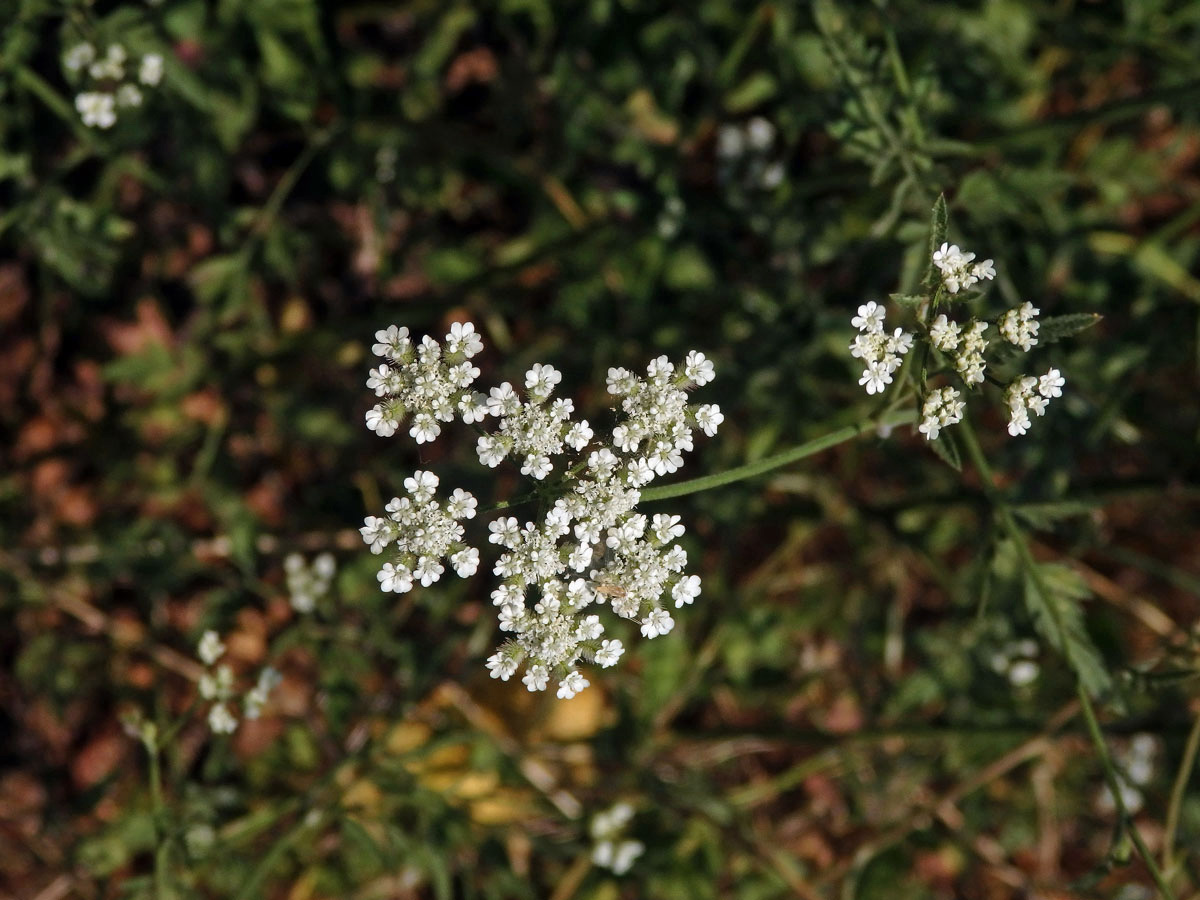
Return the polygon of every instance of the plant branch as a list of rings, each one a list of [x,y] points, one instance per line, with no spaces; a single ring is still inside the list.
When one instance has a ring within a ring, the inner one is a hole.
[[[721,472],[671,485],[656,487],[642,492],[641,501],[648,502],[673,498],[711,489],[755,477],[785,466],[851,440],[878,427],[892,427],[914,423],[916,418],[915,412],[908,410],[884,414],[876,421],[868,420],[844,427],[758,461]]]
[[[1122,821],[1126,823],[1131,839],[1162,896],[1168,900],[1176,899],[1132,819],[1121,792],[1119,778],[1110,756],[1090,697],[1071,655],[1067,631],[1057,604],[1053,602],[1027,544],[1024,534],[1013,516],[1006,500],[996,487],[993,474],[969,421],[964,419],[960,427],[963,443],[982,480],[985,493],[991,502],[1002,527],[1014,544],[1020,562],[1043,601],[1057,632],[1064,657],[1075,674],[1076,690],[1089,735],[1096,750],[1109,788]]]

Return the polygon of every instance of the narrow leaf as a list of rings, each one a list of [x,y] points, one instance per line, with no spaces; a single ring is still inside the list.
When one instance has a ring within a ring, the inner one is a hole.
[[[1038,335],[1039,344],[1050,344],[1083,331],[1099,322],[1103,317],[1095,313],[1080,313],[1049,317],[1041,320]]]
[[[940,194],[932,209],[928,253],[929,260],[924,284],[932,290],[937,284],[939,280],[939,273],[932,261],[934,252],[946,241],[948,230],[948,213],[944,194]]]
[[[937,439],[929,442],[929,446],[939,458],[956,471],[961,472],[962,465],[961,460],[961,453],[953,433],[947,430],[942,430]]]

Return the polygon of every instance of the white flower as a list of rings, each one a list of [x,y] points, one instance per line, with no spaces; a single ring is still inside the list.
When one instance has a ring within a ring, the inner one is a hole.
[[[213,630],[206,630],[203,635],[197,647],[197,655],[206,666],[212,666],[224,653],[226,649],[217,632]]]
[[[143,55],[139,69],[138,80],[146,86],[157,86],[161,80],[163,73],[163,58],[160,54],[152,53]]]
[[[537,665],[532,665],[526,672],[522,680],[530,692],[543,691],[547,688],[549,674],[548,670],[545,666]]]
[[[489,435],[483,435],[477,440],[476,452],[481,464],[494,469],[507,456],[508,450],[504,443],[496,438]]]
[[[119,107],[124,107],[131,108],[140,106],[143,101],[143,95],[137,86],[127,82],[119,87],[116,94],[116,102]]]
[[[553,468],[548,456],[540,454],[534,454],[525,458],[520,470],[522,474],[531,476],[536,480],[543,480],[550,472]]]
[[[417,444],[434,441],[441,431],[440,426],[431,414],[422,412],[415,415],[409,433],[415,440]]]
[[[115,99],[112,94],[103,92],[85,92],[78,95],[75,99],[75,105],[85,126],[107,129],[113,126],[116,122]]]
[[[93,62],[96,54],[94,46],[86,41],[72,47],[63,57],[63,64],[70,72],[78,72]]]
[[[673,587],[671,592],[677,609],[685,605],[690,605],[701,592],[701,581],[698,576],[692,575],[681,578]]]
[[[858,383],[865,386],[868,394],[882,393],[886,386],[892,382],[891,373],[876,363],[870,363],[863,373]]]
[[[576,670],[571,670],[559,684],[556,696],[560,699],[571,699],[591,684],[581,673]]]
[[[428,586],[438,581],[445,568],[439,564],[437,558],[428,556],[419,556],[417,565],[413,571],[414,578],[420,580],[422,586]]]
[[[624,651],[621,640],[616,640],[604,639],[595,654],[595,661],[603,668],[607,668],[616,664]]]
[[[1040,311],[1033,307],[1031,303],[1027,302],[1019,307],[1008,311],[999,319],[998,328],[1002,338],[1026,351],[1038,343],[1037,336],[1039,329],[1039,323],[1035,320]]]
[[[120,80],[124,78],[125,71],[124,66],[127,56],[125,49],[119,45],[109,45],[105,57],[94,62],[90,65],[88,71],[92,78],[100,80]]]
[[[388,329],[377,331],[375,335],[376,342],[372,348],[373,355],[398,360],[406,356],[411,347],[408,328],[391,325]]]
[[[461,578],[467,578],[473,576],[477,571],[480,559],[478,548],[467,548],[450,556],[450,561],[457,575]]]
[[[208,723],[211,730],[216,734],[231,734],[236,730],[238,722],[224,703],[218,703],[213,705],[208,714]]]
[[[698,351],[690,351],[685,359],[684,373],[687,378],[698,386],[702,386],[712,381],[715,376],[715,370],[712,361],[706,358],[704,354]]]
[[[775,128],[770,121],[761,116],[755,116],[745,125],[745,136],[748,144],[753,150],[763,151],[768,150],[775,137]]]
[[[489,523],[489,529],[492,533],[489,539],[491,543],[500,544],[511,549],[519,539],[519,523],[515,517],[503,517]]]
[[[447,503],[447,512],[455,519],[470,519],[475,517],[478,502],[472,494],[460,488],[456,488]]]
[[[656,541],[661,544],[668,544],[685,533],[685,528],[681,523],[681,517],[677,515],[655,514],[651,522],[651,527]]]
[[[958,391],[948,386],[932,391],[927,397],[922,408],[922,421],[917,430],[929,440],[936,440],[942,428],[961,421],[965,410],[965,404],[961,399]]]
[[[581,420],[570,427],[567,432],[563,442],[577,451],[581,451],[591,440],[593,436],[593,431],[586,420]]]
[[[706,435],[711,437],[715,435],[724,418],[717,404],[705,404],[697,408],[696,417],[697,424]]]
[[[530,395],[543,397],[548,396],[562,379],[561,373],[552,366],[540,364],[535,365],[526,373],[526,390]]]
[[[404,480],[404,486],[416,502],[421,503],[428,502],[432,497],[440,481],[436,474],[426,471],[416,471],[413,475]]]
[[[389,563],[385,563],[377,574],[381,589],[385,592],[405,593],[411,590],[413,585],[413,576],[406,566]]]
[[[366,423],[368,428],[382,437],[390,437],[395,431],[398,426],[398,422],[388,414],[384,407],[378,404],[366,412]]]
[[[930,326],[930,337],[934,347],[943,352],[950,352],[956,349],[959,343],[959,338],[961,330],[957,323],[949,319],[945,314],[940,314]]]
[[[624,368],[618,367],[613,367],[608,370],[607,377],[607,388],[609,393],[619,396],[629,393],[637,382],[636,376]]]
[[[245,697],[245,716],[249,719],[258,719],[269,698],[271,693],[282,681],[282,677],[278,671],[268,666],[261,671],[255,687]]]
[[[1065,379],[1057,368],[1051,368],[1048,372],[1039,379],[1038,390],[1042,397],[1049,399],[1061,397],[1062,393],[1061,389],[1065,386]]]
[[[871,333],[882,332],[886,313],[885,309],[873,300],[858,308],[858,314],[852,318],[851,324],[863,332]]]
[[[460,354],[468,360],[483,350],[482,338],[476,333],[473,323],[469,322],[461,323],[452,323],[450,333],[446,335],[446,344],[447,352],[451,354]]]
[[[498,678],[503,681],[507,681],[515,673],[519,662],[514,658],[501,652],[497,652],[488,658],[486,665],[492,678]]]
[[[641,632],[647,639],[667,634],[674,627],[674,621],[668,612],[661,608],[655,608],[641,622]]]

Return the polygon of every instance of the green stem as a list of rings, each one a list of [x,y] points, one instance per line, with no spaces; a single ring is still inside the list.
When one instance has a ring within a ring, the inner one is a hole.
[[[1003,528],[1013,543],[1020,561],[1049,613],[1059,637],[1059,643],[1068,664],[1076,675],[1076,691],[1091,740],[1095,747],[1114,802],[1136,848],[1160,893],[1167,900],[1176,899],[1135,824],[1123,798],[1117,772],[1113,764],[1090,697],[1080,678],[1070,652],[1066,629],[1057,605],[1051,601],[1023,533],[1012,514],[1006,500],[996,487],[993,474],[969,421],[964,419],[960,426],[962,441],[983,482],[983,489],[991,502]]]
[[[884,414],[877,421],[869,420],[850,425],[758,461],[711,475],[674,484],[649,489],[641,493],[642,502],[647,502],[672,498],[711,489],[758,476],[816,454],[824,450],[849,441],[880,426],[891,427],[915,423],[915,411],[907,410]]]
[[[149,756],[150,784],[155,836],[154,869],[154,883],[156,900],[165,900],[169,895],[167,888],[169,846],[164,833],[164,824],[166,820],[166,810],[162,792],[159,742],[155,739],[153,743],[149,741],[144,742]]]
[[[1163,868],[1167,877],[1171,877],[1174,867],[1174,845],[1179,823],[1182,804],[1200,746],[1200,714],[1195,720],[1187,738],[1183,757],[1173,785],[1170,797],[1163,841]]]

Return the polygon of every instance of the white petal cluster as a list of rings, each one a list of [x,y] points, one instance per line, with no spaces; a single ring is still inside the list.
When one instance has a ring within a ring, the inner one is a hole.
[[[590,831],[593,842],[592,861],[595,865],[609,869],[615,874],[619,875],[627,873],[634,862],[645,850],[644,843],[623,837],[623,833],[634,814],[633,806],[626,802],[619,802],[612,807],[593,816],[590,826]]]
[[[975,253],[962,251],[957,245],[943,243],[940,248],[933,253],[932,259],[934,266],[938,268],[942,277],[942,282],[948,292],[952,294],[968,289],[981,280],[990,280],[995,277],[996,271],[991,259],[975,262]]]
[[[955,368],[960,376],[967,385],[981,383],[985,380],[986,363],[983,355],[989,343],[982,335],[989,327],[987,322],[972,320],[964,331],[954,360]]]
[[[125,48],[118,44],[109,45],[101,57],[92,43],[83,42],[71,47],[62,58],[64,68],[81,89],[75,98],[75,106],[85,126],[107,130],[116,124],[118,108],[136,108],[142,105],[144,97],[140,86],[154,87],[160,83],[163,73],[163,56],[153,53],[144,55],[140,61],[136,79],[128,75],[126,65],[129,60]]]
[[[373,353],[387,361],[370,371],[366,386],[383,400],[366,413],[366,426],[382,437],[390,437],[408,416],[413,416],[408,434],[419,444],[435,440],[441,431],[440,423],[453,421],[460,414],[468,424],[480,420],[483,415],[480,409],[482,398],[470,389],[480,370],[469,361],[483,349],[482,341],[471,323],[454,323],[443,344],[426,335],[419,343],[410,339],[408,329],[394,325],[376,333]]]
[[[336,563],[332,554],[325,552],[315,557],[310,566],[299,553],[290,553],[283,561],[291,607],[298,613],[311,613],[317,602],[329,592],[336,569]]]
[[[207,716],[209,728],[215,734],[231,734],[237,729],[238,721],[231,708],[235,699],[234,674],[230,666],[225,664],[215,665],[227,649],[216,631],[206,630],[197,646],[197,655],[206,668],[198,683],[198,692],[201,698],[212,703]],[[283,678],[274,668],[267,667],[262,670],[254,687],[247,694],[244,700],[244,715],[249,719],[259,718],[270,694]]]
[[[1025,351],[1030,350],[1037,342],[1039,324],[1036,319],[1040,311],[1029,302],[1025,302],[1021,306],[1008,311],[998,320],[998,329],[1002,338]]]
[[[884,325],[885,309],[872,301],[858,308],[858,313],[850,322],[861,331],[849,347],[852,356],[863,361],[865,368],[858,384],[865,386],[868,394],[882,393],[888,384],[892,383],[892,374],[901,366],[901,359],[912,347],[913,335],[898,328],[891,334],[887,333]]]
[[[919,432],[925,435],[927,440],[937,440],[941,429],[961,421],[963,417],[965,406],[958,391],[950,387],[943,387],[930,392],[922,406],[922,421],[918,428]]]
[[[441,562],[446,559],[459,577],[471,577],[479,566],[478,550],[463,543],[464,528],[458,521],[475,517],[477,501],[470,493],[456,488],[444,507],[433,498],[440,479],[435,474],[419,470],[404,482],[408,496],[395,498],[385,507],[386,517],[368,516],[359,532],[374,554],[381,554],[389,545],[394,547],[393,559],[381,567],[377,577],[384,591],[406,593],[419,581],[424,587],[437,582],[446,569]]]
[[[563,377],[552,365],[536,364],[525,373],[523,397],[506,381],[485,395],[469,389],[478,372],[468,361],[483,345],[468,322],[448,334],[444,348],[428,338],[415,346],[406,329],[394,327],[378,333],[374,352],[390,361],[372,372],[368,386],[387,399],[368,415],[368,425],[380,433],[392,434],[406,412],[435,421],[450,421],[455,410],[470,424],[498,419],[496,428],[478,438],[476,456],[489,469],[513,456],[523,474],[542,483],[553,470],[563,473],[542,499],[550,506],[531,522],[504,515],[489,523],[490,541],[503,549],[492,570],[500,580],[492,595],[506,640],[486,664],[492,677],[507,681],[523,668],[522,682],[532,692],[555,685],[558,698],[571,699],[590,684],[576,666],[582,661],[609,668],[625,652],[621,640],[610,638],[592,608],[609,604],[618,616],[638,622],[647,638],[669,633],[674,624],[662,601],[689,605],[700,593],[700,578],[683,574],[688,555],[675,541],[685,533],[677,515],[646,516],[635,511],[642,487],[657,476],[678,471],[698,429],[714,435],[724,418],[716,404],[689,405],[688,390],[714,379],[713,362],[694,350],[678,366],[664,356],[651,361],[644,377],[616,367],[608,371],[608,391],[622,399],[617,425],[596,447],[593,427],[585,420],[573,420],[574,401],[553,396]],[[383,590],[402,592],[438,581],[446,558],[461,577],[473,575],[480,563],[479,552],[463,543],[464,531],[458,520],[475,516],[476,498],[458,489],[443,508],[432,498],[439,481],[431,472],[418,472],[405,482],[409,497],[392,499],[385,517],[368,517],[360,533],[375,554],[393,546],[397,555],[377,573]],[[420,443],[424,437],[415,428],[410,433]]]
[[[1039,378],[1025,375],[1019,376],[1009,385],[1005,392],[1005,401],[1010,413],[1008,429],[1010,435],[1015,436],[1026,434],[1031,424],[1030,411],[1039,416],[1043,415],[1050,400],[1061,396],[1065,380],[1058,369],[1050,368],[1047,373]]]
[[[508,381],[492,389],[486,401],[487,414],[499,418],[498,433],[483,435],[478,440],[476,450],[481,464],[493,468],[511,454],[522,458],[520,473],[541,481],[554,469],[550,458],[563,453],[565,445],[579,451],[592,439],[593,432],[587,421],[572,422],[573,402],[567,398],[548,402],[554,387],[561,381],[562,375],[550,365],[536,364],[526,374],[526,401],[522,402]]]

